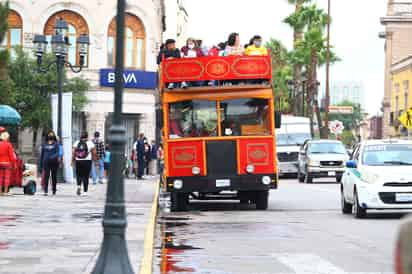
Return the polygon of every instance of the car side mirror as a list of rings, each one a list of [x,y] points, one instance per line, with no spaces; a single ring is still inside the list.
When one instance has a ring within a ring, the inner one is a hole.
[[[396,274],[412,274],[412,267],[411,269],[412,261],[412,219],[408,218],[405,222],[402,223],[399,232],[397,240],[397,244],[395,252],[395,264]]]
[[[275,128],[277,129],[281,128],[281,112],[279,111],[275,111]]]
[[[355,160],[351,160],[346,162],[346,167],[349,168],[357,168],[357,164]]]

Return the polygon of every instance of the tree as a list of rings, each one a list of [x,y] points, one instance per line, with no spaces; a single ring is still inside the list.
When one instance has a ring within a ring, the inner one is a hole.
[[[353,130],[357,128],[357,127],[363,120],[365,115],[364,114],[361,109],[361,108],[360,104],[356,104],[352,102],[348,101],[344,101],[340,103],[339,102],[338,106],[352,106],[353,108],[353,114],[342,114],[330,113],[330,119],[331,121],[336,120],[342,121],[343,124],[346,130]]]
[[[8,2],[2,3],[0,1],[0,44],[5,38],[8,28],[8,17],[9,9]],[[8,51],[6,50],[0,50],[0,81],[2,81],[6,80],[7,73],[6,71],[8,59]]]
[[[22,122],[21,126],[24,128],[31,128],[33,131],[33,150],[35,147],[37,138],[37,134],[40,129],[49,128],[51,124],[51,95],[57,91],[57,78],[56,65],[53,63],[47,73],[37,73],[37,64],[35,59],[30,56],[20,48],[16,48],[16,57],[8,63],[8,76],[10,80],[10,85],[11,93],[14,97],[14,104],[10,104],[22,115]],[[85,94],[89,87],[88,82],[81,78],[74,78],[68,79],[65,75],[63,83],[63,91],[73,91],[73,111],[80,111],[87,102]],[[43,63],[46,64],[52,63],[56,59],[54,55],[51,54],[43,56]]]

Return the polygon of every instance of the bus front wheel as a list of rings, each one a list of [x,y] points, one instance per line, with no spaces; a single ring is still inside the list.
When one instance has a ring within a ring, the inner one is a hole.
[[[188,200],[188,194],[183,193],[179,193],[173,192],[171,195],[171,210],[174,212],[182,211],[186,211],[187,210]]]
[[[259,210],[266,210],[268,207],[268,200],[269,192],[267,191],[259,191],[257,192],[256,193],[256,209]]]

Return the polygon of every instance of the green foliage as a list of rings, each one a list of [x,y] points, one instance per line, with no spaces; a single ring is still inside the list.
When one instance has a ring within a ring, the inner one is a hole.
[[[331,121],[336,120],[342,121],[343,124],[346,130],[352,130],[355,128],[360,124],[364,117],[364,114],[362,113],[361,106],[348,101],[343,102],[337,105],[340,106],[352,106],[354,111],[353,110],[353,114],[329,114],[329,118]]]
[[[52,54],[43,56],[43,65],[51,64],[47,73],[38,73],[36,60],[20,48],[16,48],[16,56],[9,64],[9,81],[8,86],[11,94],[14,101],[8,103],[16,108],[22,116],[22,127],[37,129],[50,126],[51,122],[51,95],[57,92],[57,75],[55,62],[55,58]],[[78,111],[88,102],[84,92],[89,88],[88,82],[80,78],[67,79],[65,76],[63,84],[63,91],[73,91],[73,110]]]
[[[2,3],[0,1],[0,44],[4,39],[8,29],[8,15],[9,11],[8,2]],[[7,70],[6,72],[8,59],[9,58],[7,50],[1,50],[0,48],[0,81],[4,81],[7,80]]]
[[[340,136],[340,138],[343,144],[347,147],[352,147],[352,146],[356,141],[356,139],[351,130],[344,130]]]

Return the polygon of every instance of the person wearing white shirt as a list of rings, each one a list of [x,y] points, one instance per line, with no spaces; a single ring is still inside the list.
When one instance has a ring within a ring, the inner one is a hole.
[[[86,197],[88,192],[89,179],[91,170],[92,160],[96,158],[96,149],[94,143],[88,139],[88,132],[83,132],[80,139],[73,144],[72,161],[75,165],[76,169],[77,191],[76,190],[77,195],[81,195],[81,187],[83,183],[83,192]]]

